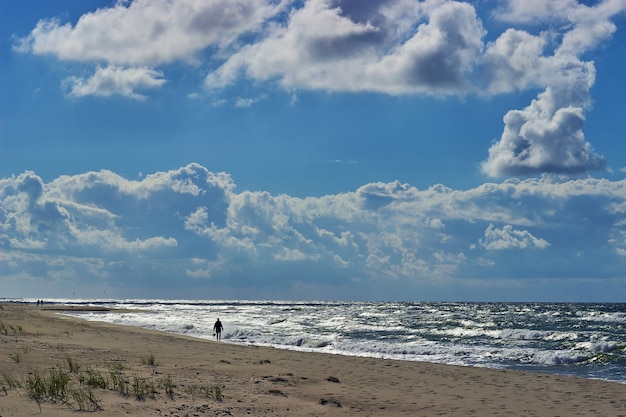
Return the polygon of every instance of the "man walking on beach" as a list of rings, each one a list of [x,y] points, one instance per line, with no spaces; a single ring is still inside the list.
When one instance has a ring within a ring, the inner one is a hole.
[[[213,329],[215,333],[214,334],[216,337],[217,341],[220,341],[221,339],[221,333],[223,329],[223,327],[221,322],[219,318],[218,318],[214,325]]]

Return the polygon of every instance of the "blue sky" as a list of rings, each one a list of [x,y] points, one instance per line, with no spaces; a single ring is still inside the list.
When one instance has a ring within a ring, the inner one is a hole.
[[[626,301],[626,155],[623,132],[626,61],[626,1],[525,0],[477,1],[348,0],[272,1],[227,0],[43,1],[0,2],[0,297],[98,297],[268,299],[566,301]]]

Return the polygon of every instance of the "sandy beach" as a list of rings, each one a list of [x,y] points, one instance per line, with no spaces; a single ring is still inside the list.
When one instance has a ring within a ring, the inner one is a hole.
[[[0,304],[0,417],[41,415],[50,416],[73,416],[82,411],[104,416],[464,416],[626,416],[626,384],[541,374],[435,364],[298,352],[201,340],[154,331],[81,320],[60,315],[58,310],[23,304]],[[65,380],[63,388],[51,389],[57,379]]]

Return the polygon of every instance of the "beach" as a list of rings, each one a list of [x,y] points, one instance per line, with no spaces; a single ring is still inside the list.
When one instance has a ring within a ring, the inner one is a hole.
[[[537,373],[293,351],[204,340],[134,327],[87,321],[58,314],[62,306],[49,307],[30,304],[7,303],[0,305],[0,417],[40,415],[51,416],[74,416],[81,410],[105,416],[357,416],[626,416],[626,384]],[[32,381],[37,378],[47,383],[58,374],[67,375],[67,391],[53,398],[46,394],[33,399]]]

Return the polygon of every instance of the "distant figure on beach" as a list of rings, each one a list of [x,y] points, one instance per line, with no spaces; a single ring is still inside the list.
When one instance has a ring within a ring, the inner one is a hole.
[[[213,329],[215,333],[214,334],[216,337],[217,341],[220,341],[221,339],[221,333],[223,329],[223,326],[219,318],[218,318],[214,325]]]

